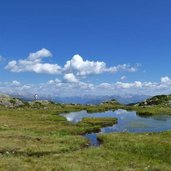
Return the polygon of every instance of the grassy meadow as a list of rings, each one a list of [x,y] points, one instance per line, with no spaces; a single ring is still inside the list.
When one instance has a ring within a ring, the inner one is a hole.
[[[125,107],[121,105],[112,103],[105,103],[100,105],[94,106],[75,105],[73,104],[68,105],[49,103],[48,104],[34,103],[31,107],[26,105],[24,107],[6,108],[0,105],[0,170],[11,171],[57,171],[78,171],[94,171],[98,170],[102,171],[107,170],[112,171],[119,170],[123,171],[128,170],[140,170],[156,171],[160,170],[167,171],[171,170],[170,162],[171,160],[171,132],[143,134],[123,133],[116,133],[101,135],[97,138],[103,143],[98,147],[89,147],[89,142],[82,135],[88,132],[97,132],[101,127],[113,124],[117,122],[117,119],[104,118],[100,119],[92,119],[86,118],[76,124],[70,123],[63,117],[58,115],[61,113],[67,113],[73,111],[77,111],[86,110],[90,112],[97,111],[114,110]],[[142,108],[135,107],[139,110]],[[129,109],[133,111],[133,107]]]

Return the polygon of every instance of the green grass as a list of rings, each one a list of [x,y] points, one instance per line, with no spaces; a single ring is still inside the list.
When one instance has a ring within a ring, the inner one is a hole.
[[[124,107],[122,105],[107,103],[96,106],[68,105],[48,103],[43,105],[37,104],[31,107],[27,104],[25,107],[21,107],[10,109],[0,106],[0,170],[9,171],[54,171],[58,170],[75,171],[87,171],[122,170],[120,171],[130,170],[167,171],[171,170],[170,164],[171,158],[171,132],[148,134],[117,133],[102,135],[98,137],[102,144],[100,147],[89,147],[89,142],[82,135],[88,132],[97,132],[101,127],[116,123],[116,119],[106,118],[99,119],[86,118],[76,125],[69,122],[63,117],[58,114],[63,113],[67,113],[73,111],[88,110],[95,111],[108,110],[113,110]],[[145,108],[135,109],[139,110],[150,111]],[[134,110],[130,106],[129,110]],[[155,111],[158,109],[152,109]]]
[[[156,96],[155,96],[151,98],[147,99],[143,102],[141,102],[131,106],[124,106],[122,107],[129,110],[133,110],[137,112],[137,114],[142,115],[150,115],[163,114],[167,114],[171,115],[171,95],[158,95]]]
[[[117,118],[83,118],[81,122],[80,123],[88,124],[92,125],[96,125],[102,127],[111,126],[117,123]]]
[[[165,107],[158,105],[156,106],[149,106],[143,107],[145,106],[141,107],[143,106],[123,106],[123,110],[124,109],[131,111],[136,111],[137,113],[138,114],[143,116],[144,114],[144,116],[149,115],[149,116],[151,115],[166,114],[171,115],[171,107]]]

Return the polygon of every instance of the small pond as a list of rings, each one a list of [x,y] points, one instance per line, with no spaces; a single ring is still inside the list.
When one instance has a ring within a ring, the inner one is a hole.
[[[98,133],[94,133],[86,134],[85,137],[89,139],[90,143],[94,146],[98,146],[99,144],[98,140],[97,139],[97,134],[103,133],[120,132],[136,132],[134,133],[143,132],[160,132],[164,131],[171,130],[171,116],[167,115],[163,115],[145,116],[141,116],[137,114],[135,113],[137,112],[129,112],[125,110],[118,110],[114,111],[109,111],[101,113],[96,113],[90,114],[85,111],[77,112],[72,112],[68,114],[61,114],[61,116],[64,116],[67,120],[71,122],[76,123],[82,120],[82,118],[88,117],[88,118],[92,117],[93,118],[102,118],[106,117],[111,118],[113,117],[118,119],[118,123],[112,126],[101,128],[101,131]]]

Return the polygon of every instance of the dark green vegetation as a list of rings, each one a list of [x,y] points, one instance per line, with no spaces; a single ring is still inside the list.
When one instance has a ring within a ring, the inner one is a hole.
[[[111,126],[117,123],[117,119],[115,118],[83,118],[81,122],[79,123],[82,123],[87,124],[101,126],[99,127]]]
[[[107,170],[111,171],[116,170],[144,170],[155,171],[159,170],[164,171],[171,170],[170,164],[171,158],[171,132],[158,133],[152,134],[115,133],[106,135],[101,135],[98,137],[103,144],[99,147],[89,147],[88,141],[82,135],[88,132],[96,132],[103,126],[104,126],[116,123],[116,119],[105,118],[99,119],[93,119],[87,118],[76,124],[69,123],[64,117],[58,115],[61,113],[66,113],[74,111],[86,110],[90,112],[97,111],[114,110],[120,108],[139,111],[147,112],[151,111],[166,110],[171,113],[171,109],[168,107],[162,108],[158,105],[154,106],[124,106],[113,100],[113,101],[100,104],[96,106],[89,106],[70,104],[66,105],[62,104],[55,104],[52,102],[44,101],[30,102],[32,103],[22,102],[23,104],[18,106],[12,105],[9,107],[0,106],[0,170],[10,171],[13,170],[30,170],[28,171],[55,170],[92,171],[97,170],[102,171]],[[12,104],[15,103],[11,101]]]

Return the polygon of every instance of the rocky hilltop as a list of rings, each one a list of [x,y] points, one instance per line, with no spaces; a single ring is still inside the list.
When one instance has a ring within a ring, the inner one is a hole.
[[[2,94],[0,94],[0,105],[7,107],[17,107],[25,105],[23,104],[25,103],[21,100],[17,98],[14,98],[8,95]]]
[[[48,105],[49,103],[53,103],[46,100],[40,100],[32,101],[28,102],[18,98],[15,98],[5,94],[0,94],[0,105],[8,108],[20,107],[24,106],[23,107],[25,106],[30,107],[42,107]]]
[[[171,95],[158,95],[156,96],[155,96],[151,98],[146,99],[144,102],[137,103],[136,106],[163,106],[170,107],[171,105]]]

